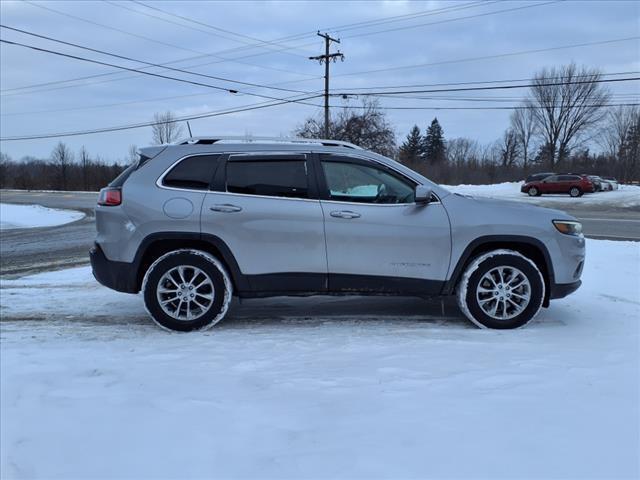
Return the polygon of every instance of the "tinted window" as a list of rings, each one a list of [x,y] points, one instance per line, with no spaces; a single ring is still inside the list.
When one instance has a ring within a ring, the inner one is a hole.
[[[177,164],[163,179],[163,185],[170,187],[203,190],[208,189],[218,163],[219,155],[201,155],[186,158]]]
[[[559,177],[557,176],[551,176],[547,177],[542,181],[547,182],[554,182],[558,181]]]
[[[415,186],[380,168],[360,164],[334,161],[323,161],[322,165],[327,184],[330,200],[369,203],[387,204],[408,203],[414,202]]]
[[[227,191],[235,193],[293,198],[308,198],[308,188],[306,162],[302,160],[285,160],[263,161],[258,160],[254,161],[231,161],[227,163]]]
[[[573,175],[562,175],[560,176],[559,177],[559,181],[576,181],[580,179],[581,178]]]

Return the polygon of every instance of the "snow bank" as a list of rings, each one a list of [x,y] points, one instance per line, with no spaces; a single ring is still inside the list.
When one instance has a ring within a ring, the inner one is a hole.
[[[65,224],[79,220],[85,216],[84,213],[72,210],[53,209],[44,207],[39,205],[21,205],[0,203],[0,230],[6,230],[20,228],[49,227]]]
[[[540,197],[531,197],[519,191],[523,182],[505,182],[505,183],[486,185],[467,185],[443,186],[453,193],[474,196],[521,201],[539,204],[568,203],[575,203],[595,205],[610,205],[622,207],[636,207],[640,206],[640,187],[629,185],[620,185],[618,190],[593,193],[594,194],[586,194],[578,198],[571,198],[566,194],[560,195],[552,194],[546,194]]]
[[[638,477],[640,441],[640,287],[639,283],[640,243],[587,240],[588,256],[582,288],[566,299],[556,301],[525,329],[514,331],[478,330],[449,307],[444,321],[439,306],[413,299],[337,299],[333,298],[253,300],[233,305],[229,318],[207,333],[170,334],[155,327],[146,317],[139,297],[109,291],[93,283],[86,267],[1,282],[0,308],[4,318],[26,318],[1,323],[0,401],[1,411],[0,466],[5,477],[92,478],[291,477],[295,478],[410,477],[537,478]]]

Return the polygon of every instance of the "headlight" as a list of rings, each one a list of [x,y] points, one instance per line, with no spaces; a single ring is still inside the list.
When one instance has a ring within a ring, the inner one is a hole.
[[[553,220],[553,224],[558,231],[564,234],[577,236],[582,234],[582,224],[578,222],[572,221],[557,220]]]

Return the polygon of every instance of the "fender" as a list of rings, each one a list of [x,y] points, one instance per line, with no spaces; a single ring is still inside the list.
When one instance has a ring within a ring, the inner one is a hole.
[[[452,274],[443,287],[442,294],[447,295],[454,293],[455,288],[473,252],[484,245],[497,243],[514,244],[514,243],[525,244],[533,247],[541,253],[545,264],[548,282],[550,287],[555,286],[555,280],[553,267],[550,255],[545,245],[536,238],[517,235],[489,235],[476,238],[467,245],[457,262]]]
[[[215,235],[192,232],[156,232],[144,238],[140,244],[132,263],[132,269],[136,274],[136,291],[139,291],[144,271],[142,263],[145,255],[150,247],[155,243],[169,241],[173,242],[186,241],[197,242],[212,247],[218,252],[229,271],[237,291],[244,291],[250,289],[247,277],[242,273],[234,256],[225,242]]]

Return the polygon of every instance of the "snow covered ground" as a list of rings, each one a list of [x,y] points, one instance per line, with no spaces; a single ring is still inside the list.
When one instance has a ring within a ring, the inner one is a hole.
[[[53,209],[44,207],[39,205],[21,205],[0,203],[0,230],[5,230],[21,228],[47,227],[61,225],[79,220],[85,216],[84,213],[72,210]]]
[[[596,205],[624,207],[640,207],[640,186],[626,185],[620,185],[618,190],[586,194],[578,198],[572,198],[567,195],[552,195],[546,194],[540,197],[531,197],[519,191],[523,182],[505,182],[505,183],[485,185],[467,185],[443,186],[452,192],[467,195],[521,201],[545,205],[543,204],[566,203]]]
[[[589,240],[583,287],[570,297],[556,301],[525,329],[514,331],[478,330],[452,309],[443,320],[439,306],[415,299],[337,299],[333,298],[254,300],[234,305],[227,320],[206,333],[172,334],[158,329],[146,317],[140,297],[116,293],[96,285],[86,267],[1,282],[0,383],[1,416],[0,459],[3,478],[189,478],[193,477],[312,478],[419,478],[432,477],[535,478],[640,477],[640,243]]]

